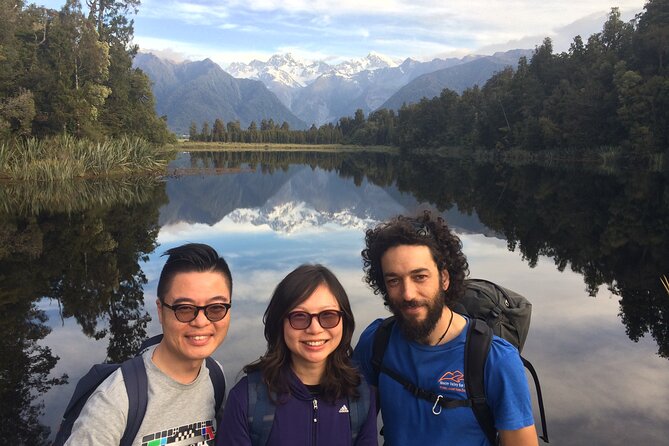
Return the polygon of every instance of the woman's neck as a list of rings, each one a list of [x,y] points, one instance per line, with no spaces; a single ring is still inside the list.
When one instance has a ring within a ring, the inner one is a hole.
[[[315,385],[320,384],[325,371],[325,363],[318,363],[318,364],[292,361],[291,368],[303,384],[308,385]]]

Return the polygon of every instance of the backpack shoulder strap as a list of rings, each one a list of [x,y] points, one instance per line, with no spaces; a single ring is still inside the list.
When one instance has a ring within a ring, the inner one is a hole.
[[[472,403],[472,409],[477,420],[481,428],[492,445],[497,445],[497,432],[495,428],[492,413],[487,403],[484,386],[484,370],[485,364],[490,348],[492,341],[492,331],[488,325],[482,320],[470,317],[465,346],[465,384],[467,393]]]
[[[89,371],[78,381],[72,396],[63,415],[60,425],[52,446],[62,446],[71,434],[72,428],[76,420],[79,416],[86,402],[90,396],[101,383],[115,371],[119,368],[120,364],[111,364],[104,363],[93,365]]]
[[[121,446],[131,446],[133,441],[137,434],[142,423],[145,414],[148,401],[148,385],[146,371],[142,356],[137,356],[126,361],[121,364],[121,369],[129,402],[128,416],[125,430],[120,443]]]
[[[247,374],[248,383],[248,409],[247,413],[249,429],[252,443],[253,446],[265,446],[267,442],[273,424],[276,406],[270,401],[268,389],[262,379],[262,375],[260,371],[254,371]]]
[[[150,347],[158,344],[162,341],[163,337],[163,333],[156,335],[146,339],[142,342],[138,351],[135,356],[139,356],[141,355]]]
[[[221,368],[213,358],[207,357],[205,360],[205,364],[209,372],[209,376],[214,389],[215,403],[215,413],[217,416],[224,400],[226,389],[225,377]]]
[[[370,402],[370,389],[364,377],[360,376],[361,381],[357,388],[358,394],[358,398],[351,398],[350,396],[348,400],[349,404],[349,415],[351,428],[352,444],[355,444],[357,437],[369,414]]]
[[[372,347],[372,358],[371,362],[376,380],[376,384],[378,387],[378,378],[381,371],[383,360],[389,341],[394,323],[395,323],[395,316],[392,316],[385,319],[380,325],[374,335]]]
[[[433,392],[417,386],[403,375],[395,370],[383,364],[383,357],[387,348],[395,319],[394,316],[388,318],[383,321],[375,333],[373,342],[372,363],[375,372],[376,384],[378,386],[379,373],[383,372],[401,385],[416,398],[421,398],[433,403],[433,410],[436,414],[442,410],[437,407],[443,408],[470,407],[472,403],[468,400],[445,398]],[[377,392],[377,411],[380,410],[380,392]]]
[[[538,376],[534,367],[529,360],[528,360],[521,355],[520,357],[525,367],[530,373],[533,379],[535,386],[537,394],[537,401],[539,408],[541,421],[542,431],[543,435],[538,436],[546,443],[549,443],[548,435],[547,430],[547,424],[543,400],[540,384],[538,378]]]

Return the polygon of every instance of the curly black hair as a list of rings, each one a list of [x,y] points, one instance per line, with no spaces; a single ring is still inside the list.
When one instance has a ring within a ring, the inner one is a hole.
[[[388,305],[388,296],[381,265],[381,258],[388,249],[401,245],[427,246],[430,250],[433,258],[439,270],[448,270],[450,284],[448,290],[444,294],[444,300],[447,305],[455,301],[463,294],[465,286],[464,281],[469,272],[467,259],[462,251],[462,244],[459,238],[451,232],[445,221],[441,217],[433,218],[429,210],[416,217],[397,216],[391,220],[366,231],[365,239],[366,247],[361,253],[363,260],[364,280],[371,287],[375,294],[382,294],[385,304]]]

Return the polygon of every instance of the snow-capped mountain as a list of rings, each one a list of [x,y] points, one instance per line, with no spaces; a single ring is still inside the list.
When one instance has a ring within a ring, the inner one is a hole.
[[[212,125],[215,119],[221,119],[225,122],[239,120],[244,128],[253,121],[257,123],[264,119],[271,119],[279,123],[286,122],[293,128],[303,128],[307,125],[297,118],[271,90],[261,81],[250,79],[241,79],[232,77],[219,66],[209,59],[203,61],[176,63],[166,61],[148,53],[138,53],[133,62],[135,67],[142,69],[151,79],[156,100],[156,109],[159,114],[167,116],[169,127],[178,134],[186,134],[189,130],[190,123],[194,122],[200,127],[205,121]]]
[[[333,67],[325,62],[319,61],[308,62],[295,57],[290,52],[282,55],[274,55],[265,62],[254,60],[247,64],[239,62],[230,64],[225,70],[234,77],[260,80],[267,84],[274,81],[291,88],[297,88],[306,86],[321,75],[332,71]]]
[[[360,58],[342,62],[333,67],[337,75],[346,76],[353,76],[364,71],[373,71],[378,69],[395,67],[401,64],[403,60],[397,60],[371,51],[367,56]]]
[[[305,61],[289,53],[278,55],[274,55],[265,62],[254,60],[248,64],[242,63],[232,63],[225,70],[234,77],[258,80],[267,86],[269,90],[273,92],[284,105],[291,109],[302,110],[304,115],[309,118],[304,122],[321,124],[329,120],[338,118],[338,106],[334,112],[328,103],[323,103],[318,112],[313,112],[314,107],[319,108],[310,100],[308,104],[297,104],[296,97],[303,102],[305,95],[301,91],[318,81],[318,86],[308,89],[319,91],[320,86],[331,84],[326,80],[336,78],[335,84],[350,83],[353,89],[358,90],[355,86],[359,81],[351,79],[360,73],[398,66],[400,61],[373,52],[364,57],[343,62],[336,65],[331,65],[323,61]],[[360,106],[367,111],[370,105],[363,102]],[[377,105],[383,102],[389,96],[385,96]],[[391,94],[402,85],[400,85],[389,94]],[[347,92],[352,89],[346,88]],[[355,96],[360,94],[356,91]]]
[[[272,207],[237,209],[228,215],[229,220],[238,224],[246,223],[256,226],[266,225],[276,232],[286,234],[290,234],[314,228],[323,227],[327,225],[335,225],[363,231],[374,224],[376,220],[368,218],[361,218],[353,213],[351,209],[343,209],[337,212],[328,212],[315,209],[305,202],[287,202],[276,204]]]
[[[303,128],[313,124],[320,125],[353,115],[360,108],[366,115],[380,107],[397,108],[397,104],[416,102],[424,96],[429,98],[440,93],[444,87],[459,92],[476,84],[483,85],[492,74],[507,65],[515,66],[520,53],[516,50],[489,56],[467,56],[463,58],[434,59],[425,63],[409,58],[401,61],[373,52],[364,57],[331,65],[323,61],[305,61],[290,54],[274,55],[265,62],[254,60],[249,63],[232,63],[224,73],[228,78],[226,84],[239,84],[238,89],[246,92],[247,99],[242,100],[240,93],[231,100],[229,95],[212,93],[212,84],[207,77],[190,81],[191,91],[187,91],[177,100],[169,100],[175,92],[183,90],[184,82],[169,83],[162,80],[173,81],[175,69],[189,64],[157,63],[145,63],[150,55],[138,54],[135,64],[145,70],[153,82],[158,111],[163,110],[171,123],[178,122],[179,133],[185,132],[191,121],[201,125],[204,120],[211,122],[218,117],[226,121],[239,119],[245,128],[253,119],[257,122],[270,116],[277,122],[287,121],[293,128]],[[262,93],[264,100],[251,99],[251,90]],[[226,109],[235,104],[241,104],[235,113]],[[427,77],[423,75],[439,71],[439,76]],[[423,80],[418,85],[412,82],[422,76]],[[202,93],[196,99],[192,91]],[[280,113],[282,106],[288,109]]]
[[[308,124],[313,123],[320,125],[329,122],[336,122],[341,116],[352,116],[358,108],[367,114],[381,106],[403,87],[421,75],[461,65],[463,66],[492,56],[480,56],[472,55],[461,58],[437,59],[427,62],[421,62],[408,57],[403,61],[391,58],[371,51],[367,56],[342,62],[334,66],[322,61],[308,62],[297,58],[290,54],[274,55],[266,62],[255,60],[248,64],[234,63],[228,66],[227,71],[235,77],[243,77],[261,81],[298,117]],[[501,67],[497,65],[480,68],[475,78],[468,74],[466,78],[454,77],[435,83],[434,88],[440,91],[444,88],[449,88],[459,92],[475,83],[482,83]],[[515,60],[507,63],[513,66],[517,63],[517,56]],[[415,98],[411,97],[406,103],[415,102]]]

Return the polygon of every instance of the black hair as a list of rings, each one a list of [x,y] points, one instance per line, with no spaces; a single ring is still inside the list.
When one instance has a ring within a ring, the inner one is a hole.
[[[444,293],[444,300],[447,305],[459,298],[464,291],[464,280],[468,273],[468,264],[465,256],[462,252],[462,244],[459,238],[451,232],[445,221],[441,217],[433,218],[428,210],[416,217],[398,216],[391,220],[366,231],[365,239],[366,247],[361,253],[363,260],[364,280],[371,287],[375,294],[382,294],[386,305],[388,305],[388,296],[381,264],[382,257],[387,250],[393,247],[401,245],[427,246],[430,251],[439,271],[446,270],[449,275],[449,288]]]
[[[232,276],[228,265],[224,259],[209,245],[197,243],[189,243],[178,247],[172,248],[163,253],[163,256],[167,255],[168,259],[162,269],[157,288],[157,294],[160,301],[164,302],[165,295],[168,293],[175,276],[180,273],[193,272],[218,272],[224,276],[231,294],[232,294]]]

